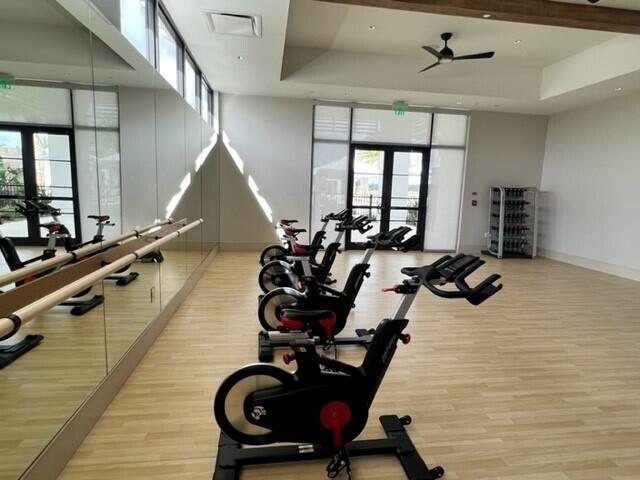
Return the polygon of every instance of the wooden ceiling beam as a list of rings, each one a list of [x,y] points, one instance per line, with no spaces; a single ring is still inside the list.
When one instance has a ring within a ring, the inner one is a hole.
[[[594,30],[632,34],[640,34],[640,11],[592,6],[585,0],[585,5],[558,2],[547,0],[315,0],[332,3],[375,7],[447,15],[481,18],[485,15],[491,15],[490,19],[514,22]]]

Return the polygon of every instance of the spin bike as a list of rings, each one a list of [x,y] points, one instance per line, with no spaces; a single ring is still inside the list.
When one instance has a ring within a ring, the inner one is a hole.
[[[45,228],[48,232],[47,237],[49,239],[47,248],[45,252],[46,257],[41,259],[43,260],[55,255],[55,248],[58,239],[62,239],[63,245],[67,252],[72,252],[89,245],[99,244],[104,241],[104,228],[110,226],[115,226],[115,223],[110,221],[110,216],[104,215],[89,215],[88,218],[96,221],[97,230],[92,239],[83,243],[78,243],[74,242],[71,234],[65,225],[61,223],[59,218],[61,210],[43,202],[40,198],[36,197],[32,199],[25,200],[23,204],[16,204],[16,211],[25,217],[29,214],[46,215],[50,215],[53,221],[40,225],[41,228]],[[137,279],[140,273],[134,272],[125,273],[130,268],[130,264],[115,272],[115,274],[105,277],[105,280],[115,281],[116,285],[121,286],[125,286]],[[79,257],[72,260],[75,262],[82,260],[87,257]],[[34,260],[32,259],[24,263],[29,263]],[[89,256],[98,254],[99,252],[89,255]]]
[[[321,218],[322,226],[320,230],[316,232],[310,244],[308,245],[302,245],[297,242],[297,235],[307,231],[304,229],[298,229],[293,226],[299,220],[291,219],[283,219],[279,221],[275,228],[283,230],[282,244],[276,244],[265,247],[260,256],[260,265],[263,266],[272,261],[282,259],[289,255],[296,253],[302,254],[307,253],[310,248],[321,246],[326,236],[326,232],[329,222],[333,221],[338,223],[343,222],[351,217],[351,213],[349,209],[345,209],[337,213],[329,213]]]
[[[358,345],[367,347],[371,341],[373,330],[356,329],[354,337],[336,337],[345,328],[348,316],[355,304],[355,300],[363,283],[365,277],[369,277],[370,260],[377,247],[383,247],[405,252],[414,247],[419,238],[415,235],[404,241],[404,237],[413,229],[404,226],[368,237],[367,247],[360,262],[352,267],[342,291],[338,291],[317,282],[314,277],[302,277],[304,292],[291,288],[278,288],[264,295],[259,302],[258,315],[260,323],[264,330],[258,333],[258,356],[260,361],[272,361],[274,348],[287,347],[291,341],[303,339],[314,339],[316,343],[327,348],[345,345]],[[318,317],[318,312],[324,313]]]
[[[319,284],[331,284],[337,282],[330,278],[333,264],[342,244],[342,239],[346,231],[359,231],[362,235],[372,228],[370,219],[365,214],[354,218],[350,218],[336,224],[335,230],[338,234],[335,240],[327,246],[321,262],[316,262],[315,257],[322,244],[308,246],[303,253],[292,253],[279,260],[272,261],[263,266],[258,275],[258,282],[261,290],[265,293],[280,287],[287,287],[296,288],[300,283],[300,278],[304,276],[314,277]]]
[[[48,230],[48,243],[41,255],[22,261],[19,256],[16,248],[10,238],[4,237],[0,231],[0,250],[10,270],[15,271],[25,267],[29,264],[39,261],[43,261],[55,256],[57,239],[61,238],[66,227],[58,228],[58,224],[52,222],[42,226]],[[59,304],[62,306],[72,307],[70,311],[71,315],[81,316],[104,302],[104,295],[94,295],[93,297],[82,300],[67,300]],[[14,286],[18,287],[35,279],[50,273],[54,269],[41,272],[33,276],[27,277],[16,282]],[[91,291],[91,286],[73,296],[77,298],[85,296]],[[4,217],[0,215],[0,224],[4,224]]]
[[[267,364],[252,364],[239,369],[224,380],[217,391],[214,402],[214,416],[221,430],[213,480],[237,480],[243,466],[283,462],[328,459],[327,475],[333,479],[343,471],[351,476],[351,457],[388,454],[397,456],[409,480],[435,480],[445,475],[442,467],[429,468],[421,458],[405,429],[411,422],[411,417],[390,415],[379,417],[387,436],[372,440],[355,440],[366,426],[370,408],[400,342],[407,345],[412,338],[404,331],[408,324],[407,314],[421,287],[425,287],[435,295],[446,299],[463,298],[474,305],[479,305],[501,289],[502,284],[494,284],[501,277],[495,273],[474,287],[468,286],[467,277],[485,262],[477,257],[459,255],[455,257],[445,256],[432,264],[417,268],[403,268],[401,272],[409,277],[400,284],[385,290],[401,295],[399,302],[390,318],[381,321],[376,329],[370,346],[361,365],[357,367],[318,354],[312,341],[292,342],[293,353],[285,355],[286,360],[298,364],[295,373]],[[266,445],[278,442],[288,442],[300,444],[244,449],[241,445]],[[452,284],[456,289],[442,289],[445,284]]]

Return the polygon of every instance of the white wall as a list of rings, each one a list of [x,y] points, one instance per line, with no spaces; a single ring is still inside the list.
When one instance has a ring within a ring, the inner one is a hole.
[[[221,141],[220,173],[221,179],[221,242],[224,248],[256,248],[276,239],[272,224],[249,188],[248,181],[251,176],[272,212],[273,221],[283,217],[299,218],[306,228],[309,215],[311,163],[312,102],[308,100],[223,94],[221,98],[221,130],[226,137],[231,150]],[[484,232],[487,228],[488,202],[488,188],[493,184],[540,186],[547,122],[547,117],[542,116],[481,112],[472,112],[470,126],[460,240],[461,249],[478,251],[485,246]],[[479,207],[470,207],[473,197],[479,201]],[[476,198],[470,194],[475,191],[479,193]],[[241,161],[243,172],[237,166]]]
[[[298,218],[303,227],[307,228],[310,205],[310,180],[312,121],[313,109],[311,100],[222,94],[221,99],[221,129],[224,139],[221,146],[220,175],[223,180],[220,185],[221,207],[221,243],[223,248],[231,249],[254,248],[273,242],[276,238],[272,223],[281,218]],[[255,194],[250,187],[250,177],[254,183]]]
[[[541,245],[545,255],[559,260],[635,279],[640,281],[640,187],[640,95],[633,95],[550,117],[542,179],[545,200],[541,238]]]
[[[478,251],[486,247],[485,233],[488,227],[488,193],[490,185],[540,186],[548,118],[544,116],[498,113],[492,112],[472,112],[470,121],[460,237],[460,251]],[[472,202],[476,198],[479,206],[473,207]],[[478,192],[475,197],[471,192]]]

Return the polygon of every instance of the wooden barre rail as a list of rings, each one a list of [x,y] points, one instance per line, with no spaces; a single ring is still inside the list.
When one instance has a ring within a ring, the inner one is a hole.
[[[79,292],[95,284],[116,271],[134,262],[139,258],[178,237],[182,234],[202,224],[204,220],[200,219],[186,225],[147,245],[112,262],[65,286],[17,310],[12,314],[0,319],[0,340],[8,338],[17,332],[21,326],[32,320],[38,315],[46,311]]]
[[[138,237],[142,235],[147,235],[153,228],[172,223],[173,219],[167,219],[140,229],[134,229],[129,232],[113,238],[105,240],[99,243],[91,244],[73,251],[58,255],[51,258],[19,269],[0,276],[0,287],[10,284],[60,265],[70,262],[77,258],[84,257],[93,253],[129,239],[132,237]]]

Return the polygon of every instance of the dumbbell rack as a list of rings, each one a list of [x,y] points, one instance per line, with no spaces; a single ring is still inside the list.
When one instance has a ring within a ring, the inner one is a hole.
[[[491,186],[489,194],[489,229],[487,233],[488,249],[484,252],[500,258],[535,258],[537,254],[538,208],[539,191],[535,187]]]

